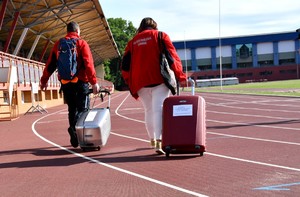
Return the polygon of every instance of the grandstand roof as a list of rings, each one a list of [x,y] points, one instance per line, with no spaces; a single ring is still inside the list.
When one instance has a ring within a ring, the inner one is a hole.
[[[119,52],[102,9],[99,0],[21,0],[2,0],[0,4],[1,11],[3,11],[3,1],[7,4],[3,21],[0,31],[0,40],[4,45],[10,34],[9,33],[17,12],[19,12],[19,16],[17,22],[11,41],[10,46],[14,46],[13,48],[20,44],[19,40],[24,40],[19,51],[25,51],[28,53],[32,48],[37,37],[39,38],[33,54],[41,54],[48,41],[50,42],[46,50],[45,56],[48,56],[55,41],[66,35],[66,24],[71,21],[75,21],[80,24],[81,32],[81,37],[89,43],[94,58],[95,64],[100,64],[103,60],[113,58],[119,56]],[[16,55],[22,56],[22,54],[13,54]],[[12,53],[12,48],[9,53]]]

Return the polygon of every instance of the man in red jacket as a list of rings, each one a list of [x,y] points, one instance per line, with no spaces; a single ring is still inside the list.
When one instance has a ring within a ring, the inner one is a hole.
[[[73,21],[67,24],[67,35],[64,37],[67,39],[76,38],[76,49],[77,53],[76,57],[77,61],[77,73],[76,77],[72,80],[61,80],[61,88],[63,92],[65,101],[68,106],[68,113],[69,125],[68,132],[70,136],[70,142],[73,147],[78,147],[78,141],[75,130],[75,126],[77,121],[80,116],[89,106],[89,98],[87,94],[89,90],[89,82],[92,86],[93,92],[95,94],[99,92],[99,86],[97,82],[96,73],[90,48],[86,41],[80,38],[80,29],[77,23]],[[43,74],[40,80],[40,87],[43,91],[47,89],[47,83],[50,77],[57,68],[57,60],[58,48],[60,41],[57,41],[54,45],[51,52],[44,69]],[[87,98],[87,106],[85,103]]]

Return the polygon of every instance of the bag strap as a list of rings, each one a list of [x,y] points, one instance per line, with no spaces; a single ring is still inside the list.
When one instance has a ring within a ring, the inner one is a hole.
[[[162,38],[162,33],[160,30],[158,33],[158,42],[159,48],[161,52],[161,53],[165,54],[165,46],[164,42]]]

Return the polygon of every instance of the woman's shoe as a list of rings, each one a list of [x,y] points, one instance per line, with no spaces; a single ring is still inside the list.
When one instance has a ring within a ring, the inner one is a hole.
[[[155,149],[156,153],[159,153],[157,154],[161,155],[166,153],[162,150],[162,144],[161,140],[157,140],[156,143]]]
[[[151,138],[150,143],[151,147],[154,148],[156,147],[156,140],[152,139]]]

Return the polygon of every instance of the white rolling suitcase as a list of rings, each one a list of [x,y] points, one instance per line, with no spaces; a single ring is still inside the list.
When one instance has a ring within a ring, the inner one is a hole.
[[[87,150],[88,149],[95,149],[100,150],[101,147],[105,146],[109,137],[111,129],[111,125],[110,104],[110,92],[107,90],[101,90],[99,93],[103,101],[103,96],[102,92],[108,95],[108,107],[104,108],[93,108],[83,113],[78,120],[76,125],[75,127],[79,145],[83,151]]]

